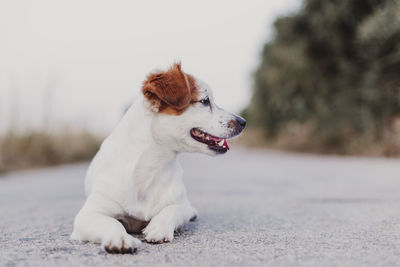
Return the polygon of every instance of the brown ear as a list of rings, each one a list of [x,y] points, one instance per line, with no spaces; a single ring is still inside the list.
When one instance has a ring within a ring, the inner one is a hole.
[[[159,110],[166,106],[170,106],[179,111],[184,109],[190,104],[191,98],[191,90],[187,75],[182,72],[180,63],[175,63],[169,70],[165,72],[154,73],[149,75],[143,85],[142,91],[145,96],[151,105],[155,106],[155,110]]]

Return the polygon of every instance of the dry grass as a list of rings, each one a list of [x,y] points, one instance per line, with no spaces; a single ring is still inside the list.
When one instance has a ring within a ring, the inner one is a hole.
[[[86,132],[75,133],[67,132],[56,134],[51,134],[40,132],[33,132],[21,134],[16,134],[12,132],[0,137],[0,172],[4,172],[13,170],[52,165],[89,160],[94,156],[100,145],[100,139]]]
[[[350,155],[396,157],[400,157],[400,119],[396,119],[393,123],[391,128],[384,131],[382,136],[378,139],[367,135],[359,138],[353,138],[349,137],[345,145],[336,146],[333,144],[328,146],[313,136],[312,125],[308,124],[295,124],[291,125],[277,137],[273,138],[268,138],[265,130],[261,128],[247,128],[242,136],[234,140],[233,144],[251,147],[259,147],[290,151],[323,154]]]
[[[0,172],[5,172],[14,170],[76,162],[90,160],[98,150],[101,143],[101,139],[86,132],[72,133],[65,130],[63,133],[55,134],[50,134],[42,132],[33,132],[22,134],[9,133],[0,137]],[[331,154],[400,157],[400,117],[394,121],[390,130],[386,130],[380,141],[371,141],[372,139],[367,137],[356,139],[350,139],[345,149],[338,150],[333,147],[322,146],[312,135],[311,125],[307,124],[300,125],[295,123],[289,127],[282,134],[275,138],[271,139],[266,138],[266,132],[261,128],[247,128],[242,136],[229,142],[233,145],[262,148],[268,148],[300,152]]]

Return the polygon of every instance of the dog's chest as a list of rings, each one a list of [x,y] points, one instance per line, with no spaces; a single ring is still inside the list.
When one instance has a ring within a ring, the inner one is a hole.
[[[164,208],[169,205],[179,203],[185,193],[185,190],[181,180],[182,171],[179,165],[173,164],[160,169],[154,168],[149,168],[145,166],[136,169],[133,175],[132,183],[129,187],[135,189],[126,194],[125,209],[129,215],[141,220],[147,221],[160,212]]]

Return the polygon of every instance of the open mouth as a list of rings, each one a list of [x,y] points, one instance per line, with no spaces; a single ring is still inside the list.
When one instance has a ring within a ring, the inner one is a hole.
[[[221,154],[226,153],[229,149],[228,143],[227,142],[225,138],[222,138],[216,137],[205,132],[204,132],[197,128],[193,128],[190,133],[191,133],[192,138],[193,138],[197,141],[205,144],[208,145],[208,148],[216,152]]]

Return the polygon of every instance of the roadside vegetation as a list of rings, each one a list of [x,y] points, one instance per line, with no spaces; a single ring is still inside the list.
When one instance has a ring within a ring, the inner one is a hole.
[[[41,132],[30,132],[19,134],[12,132],[0,136],[0,172],[5,172],[13,170],[69,163],[89,160],[94,156],[98,149],[100,144],[100,139],[86,132],[71,133],[67,131],[62,133],[52,134]]]
[[[324,153],[400,156],[400,0],[349,0],[337,1],[305,0],[302,9],[295,14],[279,18],[275,22],[275,37],[264,46],[261,63],[254,75],[254,91],[251,103],[243,112],[251,127],[251,135],[262,136],[265,141],[259,142],[273,147],[301,151]]]

